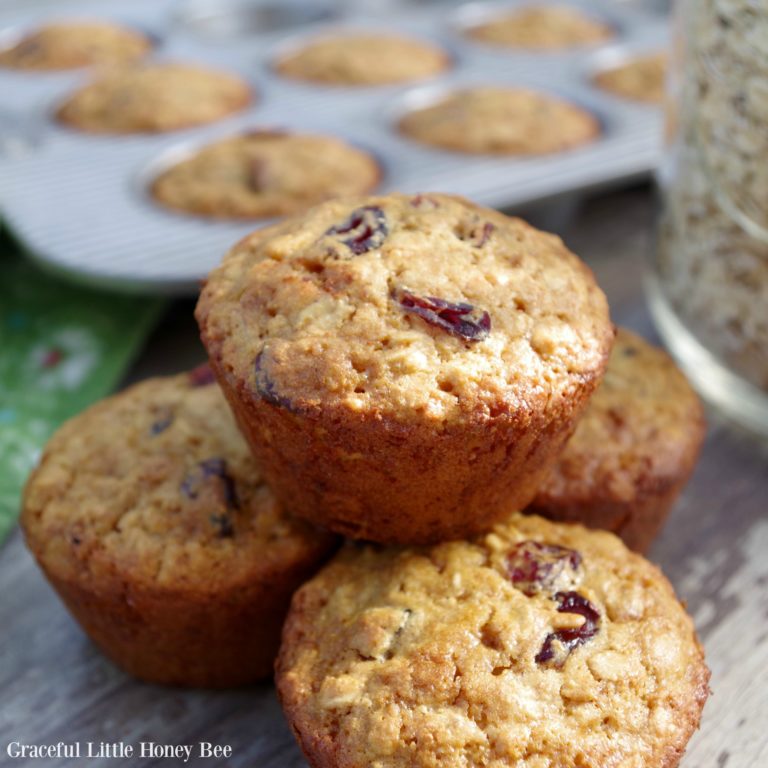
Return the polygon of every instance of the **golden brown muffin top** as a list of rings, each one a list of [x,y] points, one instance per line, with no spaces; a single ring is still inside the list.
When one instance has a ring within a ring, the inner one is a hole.
[[[350,545],[294,596],[277,665],[277,684],[286,714],[302,745],[318,766],[397,768],[576,768],[580,766],[661,768],[675,765],[697,723],[708,692],[708,672],[692,623],[659,569],[630,552],[611,534],[547,522],[539,517],[514,514],[490,533],[471,542],[453,542],[422,549],[382,549]]]
[[[599,43],[614,37],[614,30],[607,24],[576,9],[565,6],[549,5],[538,7],[531,5],[496,15],[486,22],[471,27],[466,31],[469,37],[488,43],[501,46],[541,50],[556,50]]]
[[[399,422],[428,421],[440,429],[453,419],[487,420],[498,407],[522,414],[561,400],[601,375],[613,337],[606,301],[588,268],[555,236],[539,232],[522,221],[472,204],[461,198],[437,194],[393,195],[331,201],[247,238],[233,248],[206,282],[196,312],[209,353],[218,359],[217,369],[234,378],[237,387],[274,405],[300,411],[338,407],[352,413],[385,414]]]
[[[618,333],[605,375],[553,471],[534,501],[534,505],[543,506],[583,502],[588,500],[632,502],[647,493],[660,493],[673,485],[689,472],[696,458],[704,434],[704,419],[701,403],[685,377],[666,353],[623,327]]]
[[[446,69],[450,63],[448,55],[439,47],[428,42],[400,36],[362,32],[356,33],[346,32],[312,41],[295,51],[284,56],[276,62],[275,68],[281,75],[292,78],[336,85],[375,85],[408,81],[429,77]]]
[[[41,461],[28,482],[24,499],[22,522],[31,549],[51,573],[64,580],[89,580],[95,588],[121,580],[148,587],[213,593],[240,583],[249,584],[262,575],[286,570],[328,548],[331,537],[283,514],[266,485],[208,368],[172,377],[149,379],[95,405],[63,425],[48,443]]]
[[[0,67],[30,70],[53,70],[77,68],[94,65],[124,64],[140,58],[150,51],[151,43],[149,39],[137,31],[108,22],[83,20],[47,24],[25,35],[19,40],[0,52]]]
[[[534,155],[552,153],[571,149],[593,141],[600,133],[600,123],[591,113],[580,107],[549,95],[526,89],[488,86],[463,89],[448,94],[434,104],[411,111],[400,120],[399,128],[402,133],[423,143],[461,152],[519,155]]]
[[[634,58],[618,66],[603,71],[595,76],[595,83],[603,89],[625,98],[657,104],[661,104],[664,100],[666,75],[668,63],[668,56],[664,51],[650,55]]]
[[[367,193],[376,185],[380,177],[380,170],[377,162],[371,155],[343,141],[331,137],[273,131],[254,131],[247,134],[223,140],[208,146],[162,173],[154,182],[152,192],[157,200],[172,208],[216,217],[261,218],[295,213],[332,197]]]
[[[238,77],[229,73],[180,63],[154,63],[110,71],[72,94],[57,112],[59,120],[81,130],[99,133],[163,132],[214,121],[242,109],[252,101],[252,93],[248,85]]]

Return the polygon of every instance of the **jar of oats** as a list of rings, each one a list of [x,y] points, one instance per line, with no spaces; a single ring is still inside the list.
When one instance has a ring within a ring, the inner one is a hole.
[[[658,175],[663,202],[658,235],[655,269],[649,291],[652,312],[662,336],[704,395],[739,420],[768,434],[768,3],[764,0],[679,0],[677,7],[677,36],[670,77],[666,154]]]

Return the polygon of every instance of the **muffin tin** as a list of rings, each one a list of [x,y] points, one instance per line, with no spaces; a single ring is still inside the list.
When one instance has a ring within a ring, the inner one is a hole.
[[[82,134],[54,122],[53,113],[62,100],[92,77],[88,71],[41,73],[0,69],[0,198],[5,221],[40,263],[77,281],[124,290],[172,293],[191,292],[234,242],[266,221],[232,222],[176,213],[154,203],[147,191],[158,170],[195,148],[245,130],[263,128],[335,135],[375,154],[383,170],[380,191],[442,191],[465,195],[482,204],[508,209],[557,198],[645,174],[654,168],[661,148],[659,109],[601,92],[591,81],[596,70],[631,53],[664,48],[667,38],[666,21],[610,2],[568,2],[610,21],[618,34],[605,45],[551,53],[515,51],[473,41],[460,34],[465,23],[496,11],[525,4],[525,0],[468,6],[413,5],[385,15],[320,2],[303,14],[299,1],[262,3],[260,14],[245,0],[211,4],[204,0],[126,0],[110,3],[108,9],[94,0],[77,0],[58,12],[59,18],[107,18],[145,30],[155,42],[154,59],[192,62],[228,69],[246,79],[258,93],[255,103],[243,113],[204,126],[165,134],[114,136]],[[534,158],[464,155],[421,145],[396,133],[396,121],[406,111],[454,88],[484,84],[523,86],[559,95],[595,113],[604,129],[597,142],[566,152]],[[375,87],[340,87],[293,81],[279,77],[270,66],[279,53],[314,35],[355,29],[396,32],[439,43],[452,55],[454,67],[427,81]],[[0,31],[0,41],[11,39],[45,19],[28,13]],[[241,13],[250,13],[248,24],[236,22]]]

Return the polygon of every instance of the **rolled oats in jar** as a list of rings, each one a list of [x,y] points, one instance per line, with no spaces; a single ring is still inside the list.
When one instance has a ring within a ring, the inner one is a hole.
[[[666,157],[659,174],[663,204],[657,246],[655,279],[651,281],[651,306],[660,331],[704,394],[743,421],[768,431],[768,2],[764,0],[679,0],[677,42],[670,85]]]

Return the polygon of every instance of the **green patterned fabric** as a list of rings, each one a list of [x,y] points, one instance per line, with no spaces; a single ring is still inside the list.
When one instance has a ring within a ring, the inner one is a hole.
[[[0,543],[4,540],[17,519],[21,492],[28,473],[35,463],[45,442],[58,425],[113,389],[159,316],[164,302],[155,298],[117,295],[79,287],[43,273],[21,254],[20,250],[7,235],[0,233]]]

